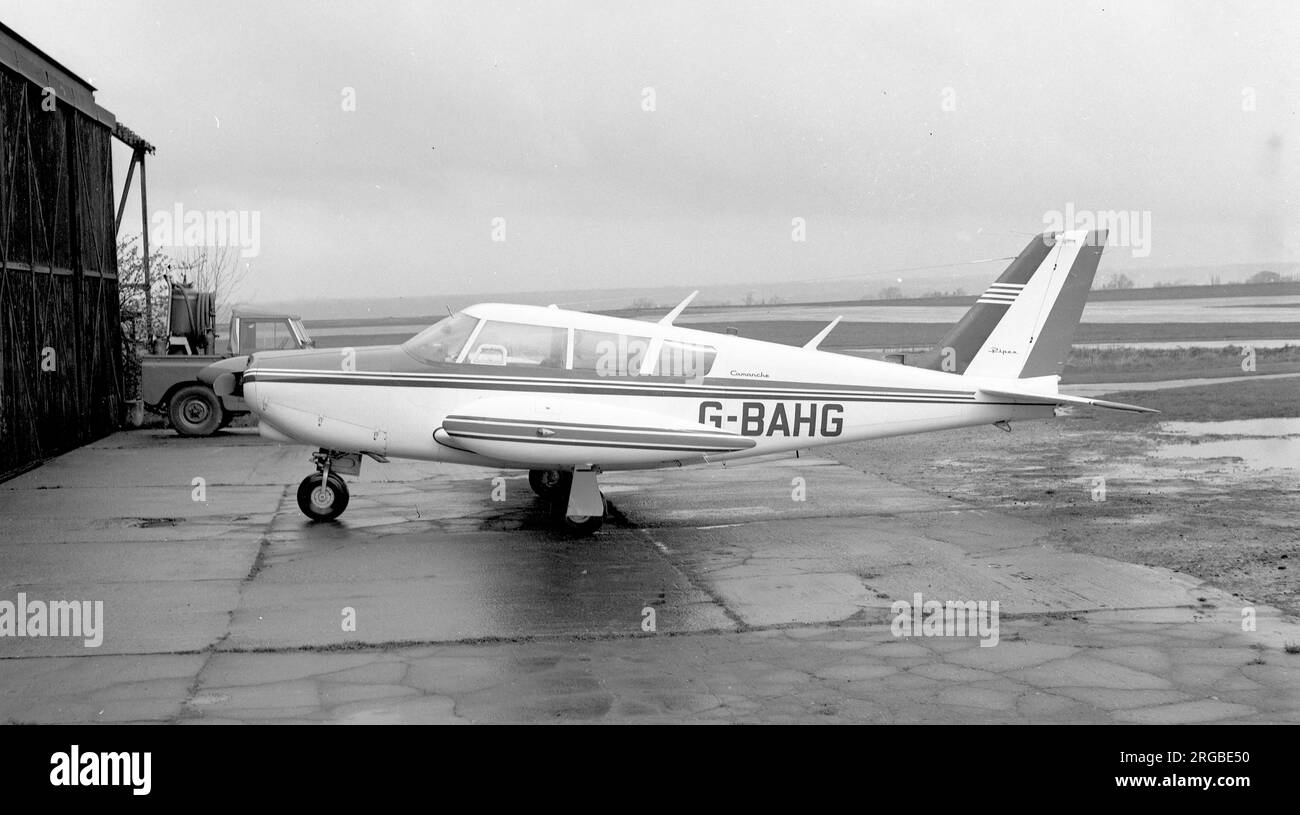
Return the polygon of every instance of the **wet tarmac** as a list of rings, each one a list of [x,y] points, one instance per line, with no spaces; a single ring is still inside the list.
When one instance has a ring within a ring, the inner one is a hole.
[[[602,482],[615,516],[594,539],[573,539],[551,532],[523,474],[410,462],[366,463],[340,522],[310,525],[296,507],[292,490],[309,470],[306,448],[269,445],[247,430],[194,440],[153,429],[115,435],[0,485],[0,601],[103,600],[103,642],[95,649],[72,637],[0,636],[0,722],[613,722],[1028,722],[1300,721],[1300,656],[1284,649],[1300,641],[1300,624],[1265,606],[1244,611],[1231,596],[1176,573],[1066,552],[1040,526],[808,456],[725,467],[606,474]],[[996,644],[973,636],[895,636],[894,601],[998,601]]]

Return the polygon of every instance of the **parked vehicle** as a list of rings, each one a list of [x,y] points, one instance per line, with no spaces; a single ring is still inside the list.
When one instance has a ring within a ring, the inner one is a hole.
[[[173,283],[168,338],[165,346],[141,358],[141,384],[143,401],[148,410],[167,416],[176,433],[185,436],[207,436],[228,425],[235,417],[249,411],[243,399],[234,395],[219,396],[198,378],[198,371],[220,360],[261,351],[314,348],[314,343],[296,315],[259,313],[242,310],[233,312],[226,336],[220,338],[215,331],[215,305],[211,292],[198,292],[193,287]]]

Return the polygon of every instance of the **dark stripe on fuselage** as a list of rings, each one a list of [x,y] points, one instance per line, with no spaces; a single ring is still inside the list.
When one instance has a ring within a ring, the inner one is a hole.
[[[527,426],[511,424],[495,420],[466,420],[460,417],[449,417],[443,421],[443,429],[453,438],[493,438],[512,441],[554,443],[572,442],[581,444],[594,443],[600,444],[623,443],[673,447],[685,449],[711,449],[720,444],[727,444],[726,450],[740,450],[755,447],[756,441],[724,432],[725,442],[715,435],[647,428],[642,428],[634,432],[609,430],[598,426],[576,427],[560,427],[551,431],[555,435],[539,436],[535,430],[539,427],[551,428],[553,424]]]
[[[508,419],[478,416],[450,415],[443,421],[472,422],[479,422],[532,428],[539,427],[551,428],[555,427],[607,431],[637,431],[653,433],[668,433],[723,437],[735,437],[735,435],[721,430],[698,429],[678,430],[637,426],[598,425],[590,423],[560,422],[548,420],[516,419]]]
[[[859,388],[832,390],[828,385],[791,388],[752,388],[720,391],[717,386],[684,384],[660,386],[646,385],[639,386],[575,380],[551,382],[490,379],[447,379],[432,377],[396,377],[380,374],[358,376],[347,374],[277,374],[271,370],[244,375],[244,384],[273,383],[462,389],[527,392],[573,393],[659,397],[764,400],[796,399],[862,402],[891,402],[957,404],[976,404],[974,392],[892,388]],[[854,393],[873,393],[869,397]]]
[[[689,452],[696,453],[719,452],[736,452],[744,448],[729,447],[725,448],[685,446],[681,445],[663,445],[602,442],[593,442],[537,438],[528,439],[514,438],[503,438],[490,434],[452,433],[447,434],[456,439],[477,439],[525,444],[545,444],[573,446],[652,450],[664,452]]]
[[[528,374],[460,373],[457,369],[488,366],[430,366],[425,371],[380,370],[339,371],[336,366],[325,368],[257,368],[245,375],[245,381],[254,381],[259,377],[273,376],[287,379],[318,376],[337,378],[454,381],[478,382],[482,381],[530,384],[607,386],[611,383],[623,383],[630,387],[645,387],[744,388],[755,391],[763,390],[829,393],[862,392],[970,396],[973,392],[964,389],[916,388],[843,384],[829,384],[782,380],[764,381],[741,378],[706,377],[702,381],[652,376],[625,376],[592,378],[588,375],[560,376],[556,374],[577,374],[583,372],[530,369]]]

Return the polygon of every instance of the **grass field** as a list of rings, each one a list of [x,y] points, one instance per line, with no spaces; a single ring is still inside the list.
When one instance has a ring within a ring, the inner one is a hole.
[[[1230,384],[1219,384],[1159,390],[1143,390],[1140,383],[1133,383],[1133,389],[1108,393],[1105,398],[1122,402],[1139,404],[1161,411],[1157,416],[1143,416],[1103,410],[1072,413],[1071,421],[1086,422],[1098,427],[1131,430],[1141,426],[1133,424],[1135,419],[1144,424],[1154,424],[1164,421],[1226,421],[1240,419],[1286,418],[1300,416],[1300,377],[1250,381],[1246,379]]]
[[[1245,375],[1252,372],[1243,370],[1242,364],[1247,361],[1241,346],[1230,346],[1222,348],[1199,347],[1163,349],[1126,347],[1101,349],[1095,348],[1074,348],[1062,376],[1064,384],[1083,384],[1097,382],[1136,382],[1188,378],[1213,378]],[[1254,349],[1255,374],[1300,372],[1300,345],[1289,345],[1282,348]]]

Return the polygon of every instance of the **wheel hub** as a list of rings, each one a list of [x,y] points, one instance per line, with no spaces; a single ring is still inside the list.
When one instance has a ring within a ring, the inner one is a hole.
[[[313,504],[322,508],[329,508],[334,503],[334,491],[328,486],[322,485],[313,489],[311,493],[311,499]]]
[[[183,409],[183,414],[188,421],[197,424],[201,423],[206,420],[209,414],[208,406],[200,400],[194,399],[190,399],[185,405]]]

